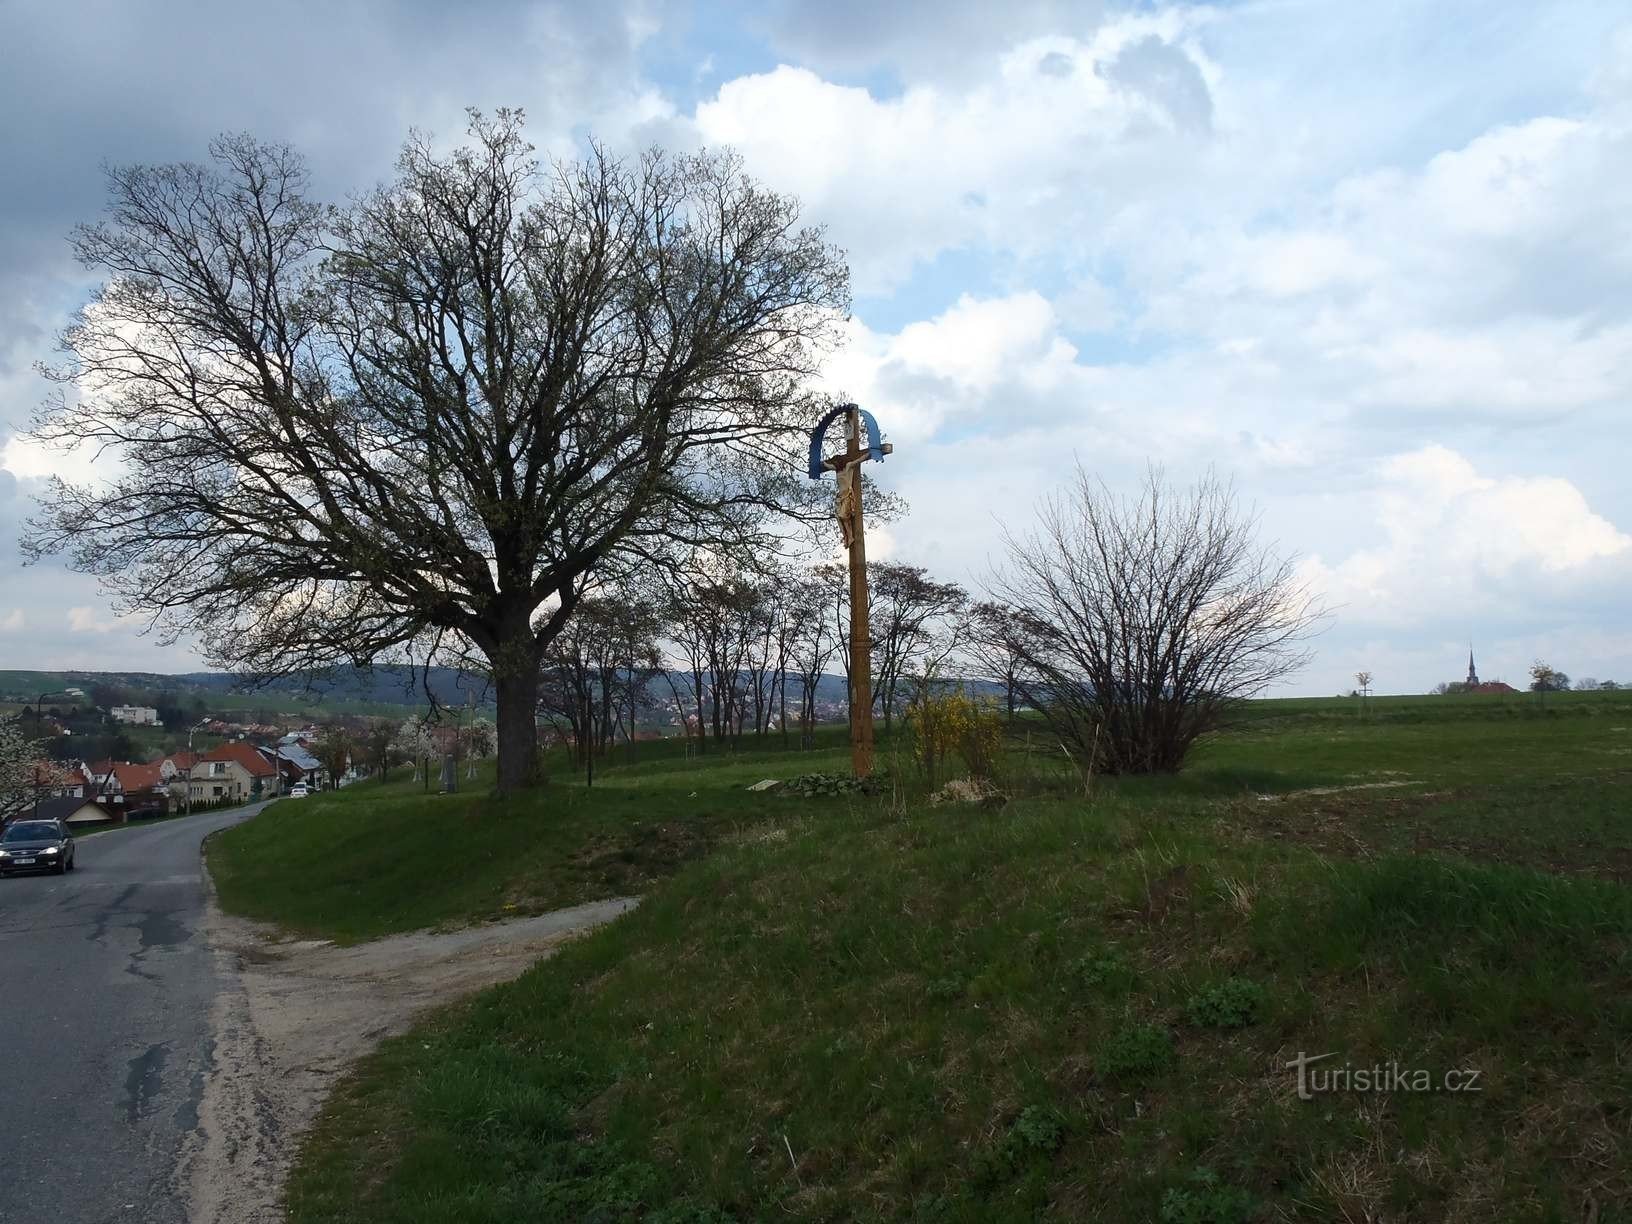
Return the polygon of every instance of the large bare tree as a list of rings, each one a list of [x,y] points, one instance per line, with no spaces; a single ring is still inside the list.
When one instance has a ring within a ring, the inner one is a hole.
[[[991,596],[1013,619],[1003,647],[1013,655],[1009,672],[1022,703],[1037,710],[1082,768],[1113,773],[1175,772],[1197,736],[1218,725],[1233,705],[1298,670],[1308,658],[1304,643],[1323,615],[1288,559],[1259,543],[1255,518],[1239,509],[1231,488],[1211,474],[1189,489],[1172,490],[1158,471],[1150,470],[1138,497],[1121,498],[1079,468],[1073,486],[1044,502],[1032,532],[1006,535],[1007,564],[991,584]]]
[[[621,161],[597,149],[581,162],[540,167],[523,136],[520,112],[472,116],[470,146],[442,156],[425,137],[409,139],[392,182],[340,208],[312,201],[302,160],[287,147],[234,136],[211,145],[212,164],[112,168],[110,218],[75,232],[77,255],[109,279],[65,334],[67,394],[41,411],[35,437],[116,451],[123,471],[105,486],[54,485],[24,542],[33,557],[67,550],[75,567],[99,575],[123,608],[149,613],[166,634],[195,633],[211,660],[257,678],[385,658],[484,657],[496,685],[500,790],[527,784],[535,765],[539,658],[598,574],[678,548],[753,549],[767,508],[799,495],[793,452],[814,412],[803,390],[848,303],[847,270],[820,230],[801,225],[795,201],[759,188],[727,153]]]

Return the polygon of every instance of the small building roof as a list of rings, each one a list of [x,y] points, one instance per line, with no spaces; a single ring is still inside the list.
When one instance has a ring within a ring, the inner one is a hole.
[[[304,746],[297,744],[281,745],[278,750],[278,754],[281,758],[294,764],[304,771],[316,770],[321,768],[321,762],[309,751]]]
[[[112,766],[113,775],[118,781],[121,789],[127,793],[151,790],[163,784],[163,778],[158,764],[117,763]]]
[[[64,821],[74,823],[88,823],[114,820],[113,815],[96,802],[78,797],[69,796],[42,799],[38,806],[38,818]],[[19,819],[35,819],[31,807],[20,814]]]
[[[272,777],[276,775],[276,771],[270,762],[257,748],[240,741],[233,741],[219,745],[199,758],[200,762],[225,761],[235,761],[253,777]]]

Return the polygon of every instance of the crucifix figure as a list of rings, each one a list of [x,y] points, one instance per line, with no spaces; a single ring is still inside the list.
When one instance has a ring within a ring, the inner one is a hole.
[[[874,417],[854,404],[841,404],[826,414],[811,434],[809,476],[818,480],[827,469],[837,474],[835,514],[848,555],[850,610],[850,730],[853,771],[857,778],[870,777],[874,763],[869,612],[860,465],[869,459],[881,461],[894,447],[881,441]],[[822,447],[828,426],[842,415],[845,420],[845,449],[841,453],[823,458]],[[867,445],[862,446],[864,429]]]

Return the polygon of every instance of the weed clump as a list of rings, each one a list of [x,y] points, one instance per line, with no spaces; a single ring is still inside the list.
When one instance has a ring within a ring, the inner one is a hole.
[[[1254,1207],[1251,1196],[1242,1188],[1223,1184],[1211,1169],[1197,1167],[1188,1175],[1185,1186],[1168,1189],[1162,1198],[1159,1218],[1162,1224],[1243,1224],[1251,1217]]]
[[[781,789],[783,794],[795,794],[806,797],[858,794],[873,796],[881,794],[887,779],[877,775],[867,778],[858,778],[852,775],[831,773],[811,773],[798,776],[787,781]]]
[[[1175,1058],[1171,1036],[1164,1028],[1144,1022],[1133,1022],[1114,1033],[1100,1049],[1097,1064],[1100,1073],[1108,1078],[1133,1079],[1147,1077],[1170,1066]]]
[[[1136,976],[1132,967],[1119,949],[1110,948],[1093,951],[1079,958],[1071,965],[1070,976],[1075,983],[1092,993],[1101,994],[1123,993],[1132,986]]]
[[[1011,1177],[1036,1160],[1051,1156],[1060,1148],[1065,1136],[1065,1123],[1059,1112],[1051,1107],[1032,1104],[1021,1111],[998,1142],[978,1156],[975,1172],[977,1180],[988,1184]]]
[[[1185,1006],[1185,1018],[1194,1026],[1219,1029],[1236,1029],[1248,1026],[1261,1016],[1266,1000],[1266,993],[1261,985],[1248,979],[1232,977],[1201,990],[1190,997]]]

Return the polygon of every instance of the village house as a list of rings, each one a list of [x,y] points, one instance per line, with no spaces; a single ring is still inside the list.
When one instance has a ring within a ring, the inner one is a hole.
[[[123,816],[92,800],[70,795],[50,798],[40,801],[37,811],[31,810],[26,813],[26,817],[48,820],[62,820],[70,826],[81,827],[89,825],[121,823]]]
[[[88,771],[82,763],[71,763],[46,760],[40,760],[35,763],[30,784],[32,793],[41,798],[66,797],[84,798],[90,782]]]
[[[219,745],[198,759],[190,770],[190,789],[192,802],[243,802],[263,792],[274,789],[278,771],[261,750],[242,742],[230,742]]]
[[[103,784],[95,795],[97,801],[124,816],[137,811],[150,812],[154,809],[168,810],[169,800],[166,783],[157,765],[153,764],[123,762],[110,764]]]
[[[276,762],[286,787],[302,782],[313,789],[320,789],[327,776],[321,762],[299,741],[286,736],[286,742],[281,742],[274,748],[261,748],[257,750],[270,762]]]
[[[151,763],[158,766],[162,778],[168,783],[179,777],[184,778],[188,776],[192,768],[201,758],[199,754],[185,750],[182,750],[167,754],[162,754],[154,759]]]
[[[109,714],[115,722],[132,725],[162,726],[156,708],[118,705],[110,707]]]

